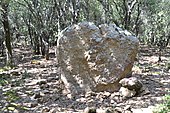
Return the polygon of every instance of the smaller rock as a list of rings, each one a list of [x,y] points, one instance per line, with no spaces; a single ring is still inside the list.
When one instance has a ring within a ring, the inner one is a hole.
[[[30,105],[31,108],[38,106],[38,103],[36,102],[32,102]]]
[[[72,94],[67,94],[67,96],[70,100],[73,96]]]
[[[109,92],[104,92],[104,94],[103,95],[107,97],[111,96],[111,93]]]
[[[42,89],[48,89],[49,87],[49,85],[47,84],[41,84],[40,87]]]
[[[37,106],[38,106],[38,105],[37,101],[33,100],[30,100],[30,102],[27,102],[23,103],[23,106],[25,106],[29,108],[33,108]]]
[[[109,108],[103,109],[97,109],[96,112],[99,113],[123,113],[123,112],[122,108],[117,108],[119,107],[113,108],[107,107]]]
[[[79,102],[84,102],[88,99],[81,97],[83,98],[79,98],[75,100]]]
[[[50,108],[48,107],[44,107],[46,108],[43,108],[41,113],[46,113],[50,111]]]
[[[154,113],[154,111],[155,107],[153,106],[149,106],[148,108],[144,108],[136,109],[132,109],[132,113]]]
[[[34,99],[40,98],[44,96],[46,94],[39,92],[37,93],[36,93],[33,95]]]
[[[30,81],[31,82],[24,84],[28,87],[29,86],[33,86],[37,84],[37,81],[35,80],[34,80]]]
[[[111,104],[115,104],[116,103],[115,100],[111,99],[110,102]]]
[[[49,113],[57,113],[58,110],[56,108],[52,108],[54,109],[51,109]]]
[[[49,94],[52,93],[48,90],[46,89],[41,92],[45,94]]]
[[[119,91],[121,96],[126,97],[124,98],[129,98],[133,97],[136,93],[136,91],[132,90],[127,89],[129,88],[121,87]]]
[[[108,108],[105,110],[106,111],[102,113],[119,113],[121,112],[117,111],[113,108]]]
[[[112,99],[121,95],[120,94],[119,92],[115,92],[111,94],[110,98]]]
[[[88,108],[90,107],[86,107],[83,113],[97,113],[96,110],[96,108],[94,107]]]
[[[96,109],[96,113],[106,113],[106,110],[102,109]]]
[[[125,105],[124,112],[125,113],[133,113],[131,109],[131,105],[127,105],[126,107]]]
[[[98,95],[94,92],[92,91],[88,91],[90,92],[86,92],[85,96],[86,98]]]
[[[48,77],[47,80],[47,82],[56,82],[54,81],[59,80],[59,77]]]
[[[127,88],[127,89],[136,91],[137,94],[141,93],[141,90],[143,86],[142,82],[140,81],[135,77],[131,77],[129,78],[125,78],[121,80],[120,80],[119,84],[120,82],[121,86]]]
[[[10,74],[13,76],[20,76],[20,73],[17,71],[12,71]]]
[[[47,82],[47,80],[45,79],[41,79],[37,81],[38,86],[39,85],[46,84]]]
[[[123,108],[126,110],[130,110],[131,109],[131,105],[128,105]]]
[[[123,109],[120,107],[116,107],[113,109],[117,112],[114,113],[123,113]]]
[[[48,98],[46,96],[45,98],[41,97],[43,98],[37,98],[37,102],[40,104],[43,104],[47,102],[48,100]]]
[[[132,111],[126,110],[125,109],[124,113],[134,113]]]
[[[150,90],[145,86],[144,85],[141,89],[141,93],[140,94],[141,96],[150,94]]]

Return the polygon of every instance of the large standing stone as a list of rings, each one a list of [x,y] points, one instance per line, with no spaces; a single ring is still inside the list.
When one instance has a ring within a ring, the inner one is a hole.
[[[131,71],[138,49],[139,42],[137,38],[127,31],[125,31],[113,24],[109,25],[103,24],[98,27],[92,23],[88,22],[83,22],[76,25],[73,25],[63,30],[58,39],[57,46],[57,57],[59,64],[61,68],[61,77],[67,89],[71,93],[81,93],[87,91],[114,91],[118,89],[119,81],[120,80],[128,75]]]

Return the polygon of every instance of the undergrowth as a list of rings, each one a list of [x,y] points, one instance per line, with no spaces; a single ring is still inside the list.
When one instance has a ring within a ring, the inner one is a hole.
[[[163,103],[157,106],[153,113],[170,113],[170,95],[166,95],[163,99]]]

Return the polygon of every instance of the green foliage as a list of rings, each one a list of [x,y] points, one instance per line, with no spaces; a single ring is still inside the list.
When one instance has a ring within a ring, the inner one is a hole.
[[[20,105],[22,104],[17,104],[18,100],[20,100],[19,93],[18,95],[18,91],[17,89],[13,89],[13,87],[22,87],[23,83],[24,85],[24,80],[29,77],[29,74],[26,69],[25,72],[21,74],[17,74],[19,73],[17,71],[15,75],[15,71],[10,73],[10,74],[5,73],[5,72],[1,74],[0,75],[0,87],[2,87],[6,88],[1,91],[0,92],[2,92],[2,95],[1,100],[2,100],[7,103],[5,105],[0,111],[0,112],[5,111],[3,112],[8,111],[21,110],[26,111],[30,109],[26,106]],[[0,106],[1,108],[1,104]]]
[[[165,64],[167,70],[170,70],[170,57]]]
[[[8,97],[5,99],[9,102],[13,102],[19,99],[19,97],[16,90],[13,90],[11,89],[7,91],[4,93],[4,96]]]
[[[8,74],[0,74],[0,86],[4,86],[8,84],[9,84],[10,75]]]
[[[154,113],[169,113],[170,111],[170,95],[167,95],[163,98],[164,102],[157,107],[154,111]]]
[[[8,112],[12,111],[12,112],[17,109],[25,111],[28,111],[30,109],[28,107],[20,105],[21,104],[17,104],[12,102],[13,103],[9,103],[5,108],[1,109],[1,111],[8,111]]]
[[[170,32],[169,31],[169,26],[168,24],[170,23],[169,18],[169,10],[170,9],[166,8],[170,6],[170,1],[160,0],[147,0],[144,7],[147,9],[142,11],[144,12],[144,15],[142,16],[144,23],[144,27],[143,25],[144,30],[143,35],[144,33],[145,39],[144,39],[147,43],[147,44],[159,46],[157,47],[161,48],[165,48],[169,42],[169,40],[168,36]]]
[[[2,72],[7,71],[13,69],[9,66],[3,66],[5,67],[0,67],[0,72]]]

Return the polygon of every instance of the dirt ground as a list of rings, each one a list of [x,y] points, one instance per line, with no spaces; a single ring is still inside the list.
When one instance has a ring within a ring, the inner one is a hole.
[[[7,71],[0,71],[0,112],[5,113],[11,112],[18,113],[45,113],[47,112],[52,113],[63,112],[67,113],[78,112],[82,112],[87,107],[95,107],[100,109],[104,109],[110,107],[119,107],[123,108],[129,105],[133,112],[138,109],[149,108],[162,102],[162,97],[169,93],[170,87],[170,75],[169,71],[166,66],[168,60],[170,56],[170,50],[169,46],[166,50],[162,51],[162,62],[158,62],[158,53],[156,47],[149,47],[145,45],[141,45],[138,56],[138,60],[134,64],[132,76],[139,78],[142,82],[148,89],[148,93],[144,95],[140,95],[127,99],[122,98],[119,94],[119,92],[109,93],[111,92],[101,92],[97,93],[93,92],[88,93],[85,95],[77,95],[73,98],[71,98],[67,95],[63,93],[64,87],[63,83],[60,79],[60,73],[58,64],[57,64],[54,52],[54,48],[50,48],[50,59],[46,60],[40,56],[32,54],[30,47],[25,48],[19,47],[14,49],[14,61],[16,66],[14,69]],[[3,67],[3,59],[1,59],[0,66]]]

